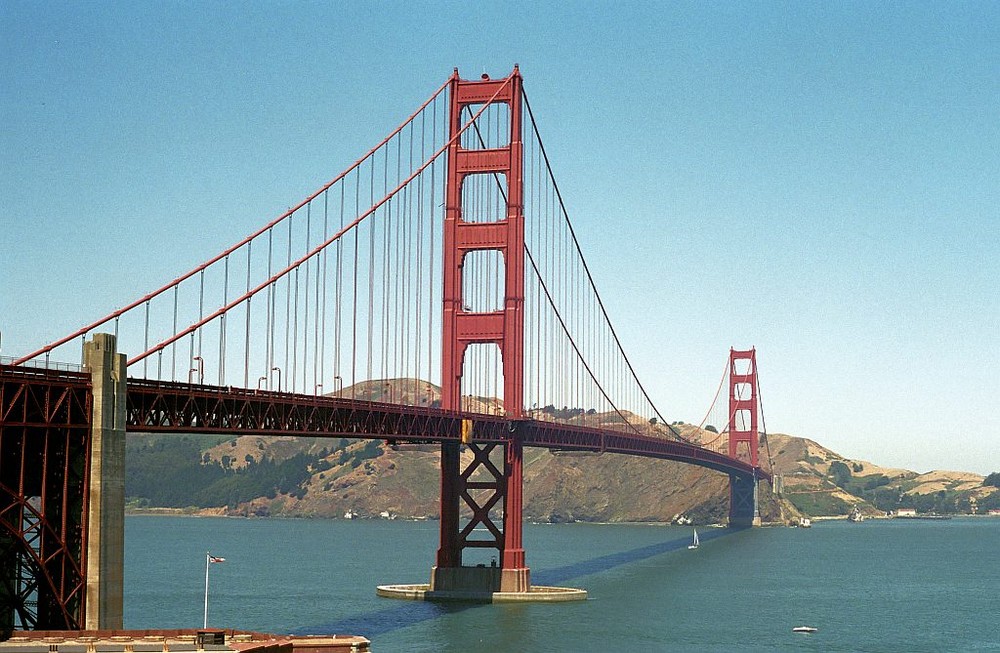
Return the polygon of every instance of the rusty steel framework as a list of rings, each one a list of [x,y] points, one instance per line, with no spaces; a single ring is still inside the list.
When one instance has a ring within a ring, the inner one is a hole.
[[[0,633],[8,633],[13,629],[78,629],[82,626],[85,603],[88,482],[89,478],[92,398],[89,373],[0,366]]]

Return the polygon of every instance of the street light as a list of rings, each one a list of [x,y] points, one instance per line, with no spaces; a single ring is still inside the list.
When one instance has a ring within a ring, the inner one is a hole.
[[[267,380],[267,375],[259,377],[258,382],[258,389],[263,389],[262,386],[262,382],[268,381]]]
[[[192,358],[192,362],[196,362],[196,366],[191,368],[189,371],[189,383],[192,383],[192,379],[191,376],[193,372],[198,372],[198,383],[201,384],[203,383],[204,375],[204,359],[200,356],[196,356]]]
[[[340,397],[342,392],[343,386],[343,381],[340,375],[336,375],[334,378],[334,391],[336,396]]]
[[[282,390],[282,373],[280,367],[275,366],[271,368],[271,371],[277,371],[278,375],[278,391],[281,392]]]

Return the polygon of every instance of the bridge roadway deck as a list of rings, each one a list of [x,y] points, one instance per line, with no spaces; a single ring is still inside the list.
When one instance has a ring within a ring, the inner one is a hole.
[[[147,380],[130,378],[127,383],[127,430],[134,432],[221,433],[240,435],[339,437],[425,443],[461,440],[462,419],[472,420],[474,424],[472,439],[477,442],[503,442],[511,439],[512,433],[519,433],[525,446],[567,450],[615,453],[679,461],[742,477],[770,478],[767,473],[747,463],[687,442],[614,430],[529,419],[509,419],[504,416],[448,411],[437,408],[393,404],[334,397]]]

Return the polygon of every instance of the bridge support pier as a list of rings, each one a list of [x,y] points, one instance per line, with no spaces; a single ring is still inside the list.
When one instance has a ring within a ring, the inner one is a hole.
[[[519,434],[513,433],[510,441],[501,444],[468,444],[474,458],[463,471],[460,465],[460,443],[452,442],[442,444],[441,509],[441,542],[429,587],[432,592],[464,593],[488,595],[496,592],[525,593],[530,590],[530,570],[526,565],[522,539],[523,448]],[[500,564],[464,566],[462,555],[465,548],[496,548]],[[459,515],[462,501],[471,512],[471,519],[461,529]],[[501,471],[489,456],[500,445],[504,454]],[[503,514],[502,524],[496,524],[490,514],[498,505],[502,506]],[[481,534],[484,530],[490,534],[484,539]]]
[[[89,485],[89,505],[87,512],[86,594],[84,628],[90,630],[123,629],[124,519],[125,493],[124,489],[126,382],[126,355],[116,353],[116,338],[109,334],[95,334],[93,339],[84,344],[83,365],[91,373],[93,393],[91,444],[91,463]]]
[[[751,475],[745,476],[730,475],[730,503],[729,526],[741,528],[750,527],[758,527],[762,524],[758,508],[758,481],[756,477]]]

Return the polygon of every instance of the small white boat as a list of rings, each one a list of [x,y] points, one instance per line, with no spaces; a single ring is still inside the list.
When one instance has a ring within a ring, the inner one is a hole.
[[[808,626],[800,626],[792,628],[792,632],[807,633],[813,633],[818,631],[818,629],[814,627]]]
[[[693,539],[692,544],[688,546],[688,549],[697,549],[699,546],[699,540],[697,530],[693,528]]]

